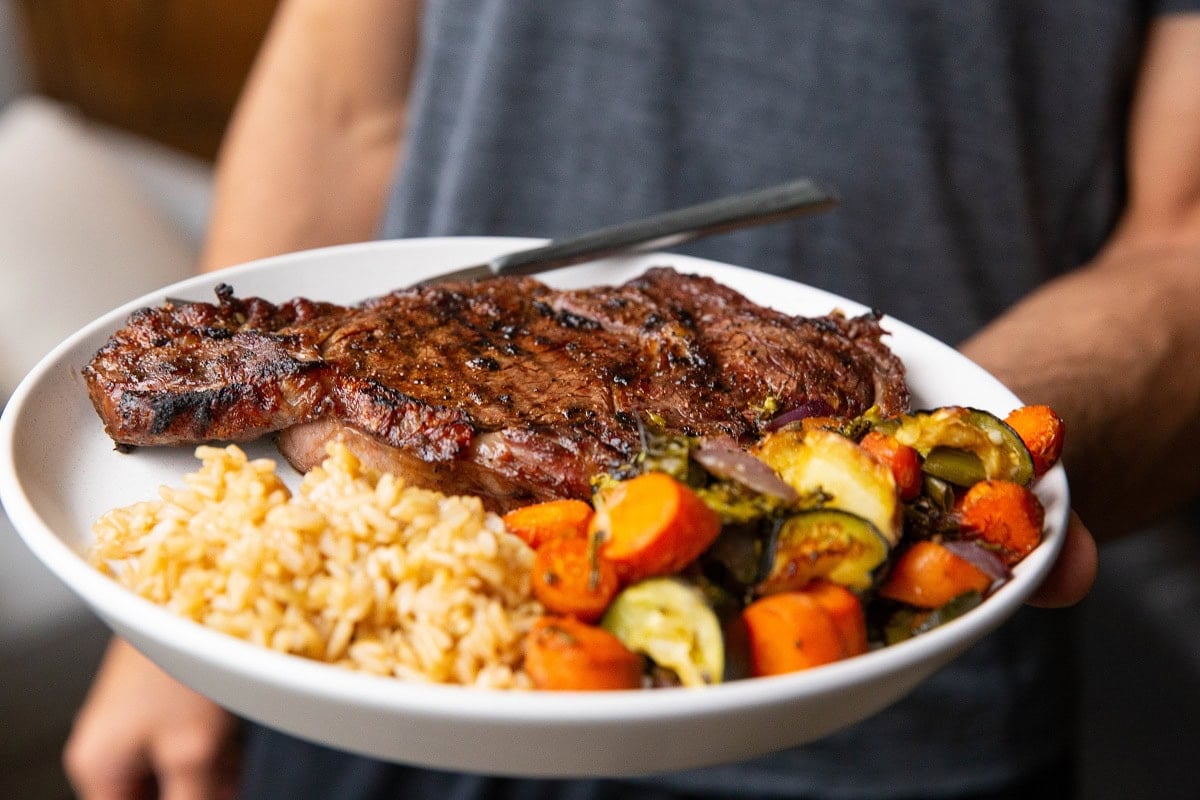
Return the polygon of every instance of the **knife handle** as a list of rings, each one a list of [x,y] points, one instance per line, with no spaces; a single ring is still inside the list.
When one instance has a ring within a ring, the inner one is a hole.
[[[617,254],[667,248],[706,236],[828,210],[836,204],[838,198],[831,192],[806,178],[778,185],[722,198],[551,242],[543,246],[501,255],[487,264],[495,275],[527,275]]]

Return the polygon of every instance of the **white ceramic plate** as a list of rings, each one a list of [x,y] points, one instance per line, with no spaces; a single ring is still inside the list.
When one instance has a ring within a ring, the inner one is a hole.
[[[318,742],[382,758],[458,770],[538,776],[625,775],[678,769],[742,759],[810,741],[871,715],[896,700],[1011,615],[1047,573],[1061,545],[1067,512],[1067,483],[1061,467],[1044,477],[1037,488],[1047,508],[1049,536],[1016,570],[1015,578],[973,612],[913,640],[845,661],[787,676],[739,681],[706,689],[603,693],[509,692],[407,684],[268,651],[181,619],[139,597],[92,569],[85,560],[92,522],[108,509],[154,497],[161,484],[179,485],[183,475],[198,468],[190,448],[144,448],[127,455],[115,452],[88,400],[79,370],[133,309],[160,303],[165,296],[211,300],[216,283],[229,282],[240,296],[256,295],[278,302],[297,295],[347,304],[504,251],[537,244],[533,239],[455,238],[395,241],[322,249],[270,259],[178,283],[105,315],[57,347],[21,383],[0,419],[0,499],[32,551],[107,623],[174,676],[237,713]],[[546,281],[565,288],[621,282],[659,263],[712,276],[757,301],[796,314],[820,315],[836,308],[860,314],[861,305],[806,286],[732,266],[674,255],[652,254],[590,263],[546,275]],[[984,371],[948,347],[890,317],[891,346],[905,362],[916,408],[961,403],[1004,413],[1019,404],[1015,397]],[[268,444],[247,447],[251,455],[275,456]]]

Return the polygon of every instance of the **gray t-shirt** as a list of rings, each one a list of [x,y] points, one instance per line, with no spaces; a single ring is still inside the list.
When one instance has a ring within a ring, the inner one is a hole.
[[[1123,118],[1148,4],[1126,0],[1030,2],[979,0],[661,0],[646,2],[449,0],[429,4],[408,148],[384,233],[389,236],[464,234],[561,235],[793,177],[812,176],[837,188],[844,200],[832,215],[701,241],[685,251],[796,278],[882,309],[954,343],[1038,284],[1088,259],[1104,239],[1119,205]]]
[[[836,188],[843,201],[831,214],[703,240],[681,251],[780,274],[859,300],[955,344],[1046,279],[1086,262],[1103,243],[1121,206],[1124,118],[1144,27],[1151,14],[1200,2],[927,0],[681,0],[602,2],[593,0],[433,0],[426,10],[417,84],[403,163],[381,235],[563,235],[795,177],[811,176]],[[1069,746],[1071,688],[1066,612],[1026,611],[901,702],[860,725],[803,748],[740,764],[657,777],[651,782],[726,798],[754,793],[792,797],[928,797],[998,785],[1057,757]],[[427,796],[464,796],[470,784],[444,778]]]

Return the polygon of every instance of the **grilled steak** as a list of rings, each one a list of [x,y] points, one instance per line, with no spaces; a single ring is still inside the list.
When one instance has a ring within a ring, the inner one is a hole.
[[[782,410],[804,405],[853,416],[876,404],[887,415],[907,409],[908,397],[901,361],[882,343],[878,316],[798,318],[759,306],[711,279],[658,268],[620,286],[570,291],[555,290],[529,278],[509,278],[398,291],[349,308],[297,298],[279,305],[255,298],[238,299],[227,285],[217,288],[218,303],[181,303],[137,311],[83,369],[89,394],[111,437],[120,445],[160,445],[222,440],[245,441],[279,431],[281,452],[301,471],[322,460],[327,439],[339,435],[367,463],[441,491],[479,494],[497,511],[538,498],[590,496],[590,477],[628,462],[640,450],[642,425],[650,420],[672,432],[751,443],[770,421],[764,411],[770,399]]]

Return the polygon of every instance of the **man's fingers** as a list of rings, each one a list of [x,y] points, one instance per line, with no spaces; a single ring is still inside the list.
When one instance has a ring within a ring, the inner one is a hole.
[[[142,797],[215,800],[232,796],[236,720],[219,706],[176,681],[123,641],[113,640],[69,738],[64,754],[64,766],[80,800],[129,800]]]
[[[147,787],[150,765],[144,755],[131,750],[124,755],[108,750],[112,742],[99,739],[90,733],[84,736],[73,736],[64,752],[63,766],[74,791],[81,800],[135,800],[148,796]]]
[[[232,718],[219,711],[215,717],[206,723],[166,730],[152,742],[152,758],[159,787],[159,800],[216,800],[233,797],[236,777],[237,749],[231,734]]]
[[[205,767],[192,770],[162,772],[159,777],[159,800],[217,800],[233,797],[232,786],[228,777]]]
[[[1098,565],[1098,552],[1095,540],[1076,514],[1070,513],[1062,552],[1045,580],[1028,601],[1030,605],[1049,608],[1065,607],[1076,604],[1087,595],[1095,581]]]

